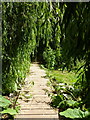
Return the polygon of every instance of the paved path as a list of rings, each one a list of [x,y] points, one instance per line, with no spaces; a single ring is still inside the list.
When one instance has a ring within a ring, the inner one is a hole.
[[[42,69],[40,69],[39,65],[37,63],[33,63],[30,68],[30,75],[28,75],[25,81],[25,86],[22,88],[20,98],[18,101],[20,103],[21,107],[20,113],[15,117],[18,118],[24,118],[20,120],[26,120],[24,119],[28,118],[28,120],[30,120],[30,118],[37,118],[37,120],[41,120],[39,119],[40,117],[41,119],[42,120],[46,118],[50,118],[47,120],[56,120],[58,119],[58,115],[57,111],[53,109],[49,106],[50,100],[50,99],[46,93],[45,94],[45,89],[49,89],[46,85],[46,84],[48,80],[48,79],[45,78],[46,75],[44,70]],[[29,97],[32,95],[32,98]],[[33,84],[34,81],[34,86]]]

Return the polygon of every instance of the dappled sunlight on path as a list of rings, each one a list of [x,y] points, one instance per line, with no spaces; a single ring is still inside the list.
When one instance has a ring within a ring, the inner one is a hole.
[[[21,107],[20,113],[14,118],[26,118],[24,119],[29,118],[48,118],[52,120],[54,120],[58,119],[58,115],[57,111],[51,108],[49,104],[50,103],[50,99],[46,93],[45,94],[45,89],[49,89],[47,90],[51,89],[46,86],[48,79],[44,77],[46,76],[45,71],[46,70],[41,69],[37,63],[33,63],[30,68],[30,73],[27,77],[25,81],[25,86],[22,88],[20,96],[18,102],[20,103]]]

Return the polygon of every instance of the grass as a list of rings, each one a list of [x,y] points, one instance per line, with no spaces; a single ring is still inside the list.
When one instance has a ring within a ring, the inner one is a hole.
[[[66,83],[71,85],[74,84],[76,82],[77,78],[74,72],[70,72],[64,71],[63,72],[59,70],[47,70],[46,75],[47,73],[47,77],[51,78],[55,78],[58,84],[59,83],[61,82]]]

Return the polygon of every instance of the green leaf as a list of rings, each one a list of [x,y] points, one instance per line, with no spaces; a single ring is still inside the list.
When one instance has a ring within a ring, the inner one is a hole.
[[[0,95],[0,107],[4,107],[2,108],[8,107],[11,103],[9,100]]]
[[[51,106],[55,107],[59,107],[60,102],[63,100],[63,96],[61,95],[56,95],[58,96],[53,96],[52,99]]]
[[[76,101],[72,100],[67,100],[66,103],[70,106],[78,106],[80,104]]]
[[[11,115],[16,115],[17,114],[16,110],[15,110],[11,108],[7,108],[7,109],[2,111],[1,113],[3,114],[7,113]]]
[[[85,112],[81,111],[81,110],[76,108],[74,109],[68,108],[68,109],[62,112],[60,112],[60,115],[65,116],[67,118],[84,118],[85,116]]]

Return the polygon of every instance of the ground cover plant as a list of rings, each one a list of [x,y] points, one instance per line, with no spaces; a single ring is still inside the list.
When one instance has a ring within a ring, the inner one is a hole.
[[[86,119],[88,120],[90,116],[90,113],[88,109],[85,109],[85,105],[82,100],[82,88],[80,88],[76,87],[76,83],[78,79],[74,73],[69,73],[66,71],[65,70],[63,74],[63,72],[58,70],[59,71],[53,70],[49,70],[45,73],[47,73],[47,77],[51,78],[50,79],[50,80],[47,85],[52,88],[52,92],[51,94],[48,90],[47,92],[49,96],[50,96],[52,101],[51,101],[50,105],[53,107],[58,109],[59,114],[59,118],[60,120],[64,119],[66,120],[66,118],[77,119]],[[63,117],[64,116],[66,117]]]
[[[16,115],[17,114],[19,109],[20,109],[20,106],[16,103],[15,102],[15,98],[13,99],[9,97],[0,95],[0,113],[2,117],[2,120],[6,119],[4,120],[10,119],[10,120],[14,119],[14,115]]]

